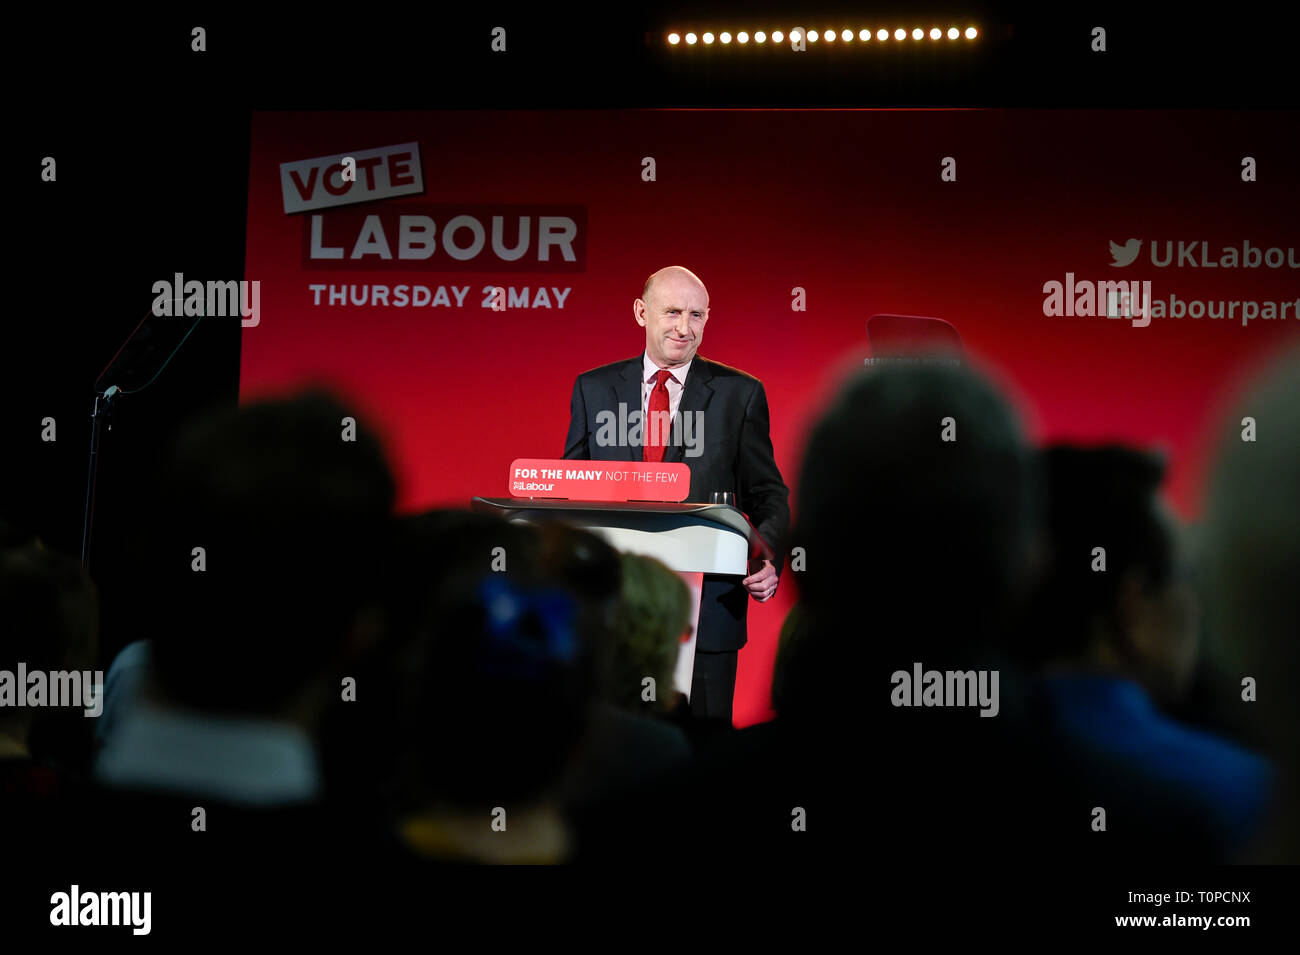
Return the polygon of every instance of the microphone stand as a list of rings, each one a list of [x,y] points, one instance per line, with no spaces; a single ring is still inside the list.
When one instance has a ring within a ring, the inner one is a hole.
[[[82,566],[89,570],[98,462],[104,424],[111,431],[111,417],[121,395],[137,393],[152,385],[202,320],[200,315],[160,362],[158,358],[170,343],[159,343],[160,332],[174,326],[147,323],[154,312],[150,308],[95,381],[95,387],[111,373],[116,378],[126,377],[130,386],[127,390],[115,384],[96,394],[93,409],[87,487],[83,519]],[[136,386],[133,381],[156,366],[146,383]]]
[[[88,570],[93,521],[98,459],[103,425],[108,421],[115,406],[115,400],[122,392],[117,386],[111,386],[102,393],[96,395],[92,412],[92,420],[87,487],[83,523],[83,537],[81,553],[81,564]],[[111,423],[107,427],[111,431]]]

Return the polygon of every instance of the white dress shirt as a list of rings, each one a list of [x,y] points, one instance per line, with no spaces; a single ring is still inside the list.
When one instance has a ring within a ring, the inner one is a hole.
[[[669,398],[669,411],[671,416],[675,416],[678,411],[686,377],[692,362],[688,362],[682,366],[669,369],[671,376],[666,382]],[[649,396],[653,390],[655,377],[660,368],[644,352],[641,397],[641,409],[644,421],[648,413]]]

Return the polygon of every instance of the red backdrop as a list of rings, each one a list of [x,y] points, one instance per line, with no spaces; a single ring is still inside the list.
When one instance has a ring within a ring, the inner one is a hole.
[[[939,316],[953,323],[978,361],[1010,387],[1035,438],[1116,439],[1164,447],[1171,453],[1170,496],[1179,511],[1194,516],[1221,403],[1264,355],[1297,338],[1295,222],[1300,221],[1300,173],[1291,152],[1290,115],[1264,112],[814,111],[667,111],[360,113],[259,113],[253,118],[245,279],[261,281],[261,321],[242,333],[241,399],[282,391],[310,380],[331,384],[382,428],[401,483],[402,509],[466,505],[471,495],[506,495],[507,467],[516,458],[560,456],[573,380],[581,370],[641,353],[645,341],[630,308],[647,274],[663,265],[685,264],[709,286],[711,313],[699,353],[758,375],[768,388],[777,463],[793,489],[806,430],[838,372],[866,355],[865,320],[875,312]],[[320,214],[323,243],[351,251],[365,215],[381,214],[394,257],[398,213],[430,214],[438,224],[460,212],[507,216],[506,243],[513,244],[517,214],[569,215],[578,225],[576,264],[496,263],[487,254],[460,264],[441,254],[422,262],[340,261],[317,269],[308,257],[309,216]],[[279,164],[411,142],[420,144],[423,193],[286,215]],[[1068,271],[1079,281],[1150,280],[1155,299],[1289,303],[1286,320],[1256,320],[1157,317],[1145,328],[1123,319],[1045,316],[1043,283],[1064,281]],[[792,598],[788,586],[768,605],[750,604],[750,644],[740,657],[735,721],[741,726],[766,718],[777,631]],[[390,287],[389,306],[316,304],[311,284]],[[393,307],[393,286],[470,287],[461,305]],[[551,307],[486,309],[483,288],[546,288]],[[1281,266],[1205,267],[1244,244],[1281,251]],[[1136,262],[1113,267],[1108,243],[1142,239]],[[1257,182],[1241,180],[1245,156],[1257,163]],[[806,290],[806,312],[790,308],[795,287]],[[955,161],[955,182],[940,178],[945,156]],[[644,158],[654,158],[654,182],[643,179]],[[551,289],[569,289],[561,309]]]

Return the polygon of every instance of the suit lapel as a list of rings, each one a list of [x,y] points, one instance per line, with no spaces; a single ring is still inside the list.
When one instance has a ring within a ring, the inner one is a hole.
[[[688,413],[704,412],[712,397],[713,391],[710,382],[713,376],[712,363],[697,354],[689,369],[678,411],[683,427],[682,432],[683,438],[677,443],[668,445],[665,449],[664,461],[680,463],[684,460],[684,424]],[[699,427],[693,422],[693,436],[697,441],[702,438]]]
[[[619,417],[619,404],[622,403],[627,409],[626,413],[629,419],[634,411],[639,414],[641,407],[641,388],[640,373],[642,369],[642,356],[625,362],[620,372],[620,378],[613,386],[614,398],[613,408],[615,415]],[[619,457],[614,458],[630,461],[642,461],[642,448],[640,444],[634,445],[627,441],[619,450]]]

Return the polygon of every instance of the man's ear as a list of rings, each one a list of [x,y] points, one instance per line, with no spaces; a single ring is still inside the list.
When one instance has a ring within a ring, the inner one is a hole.
[[[643,327],[646,325],[646,307],[645,303],[641,298],[637,298],[634,302],[633,307],[634,317],[639,325]]]

